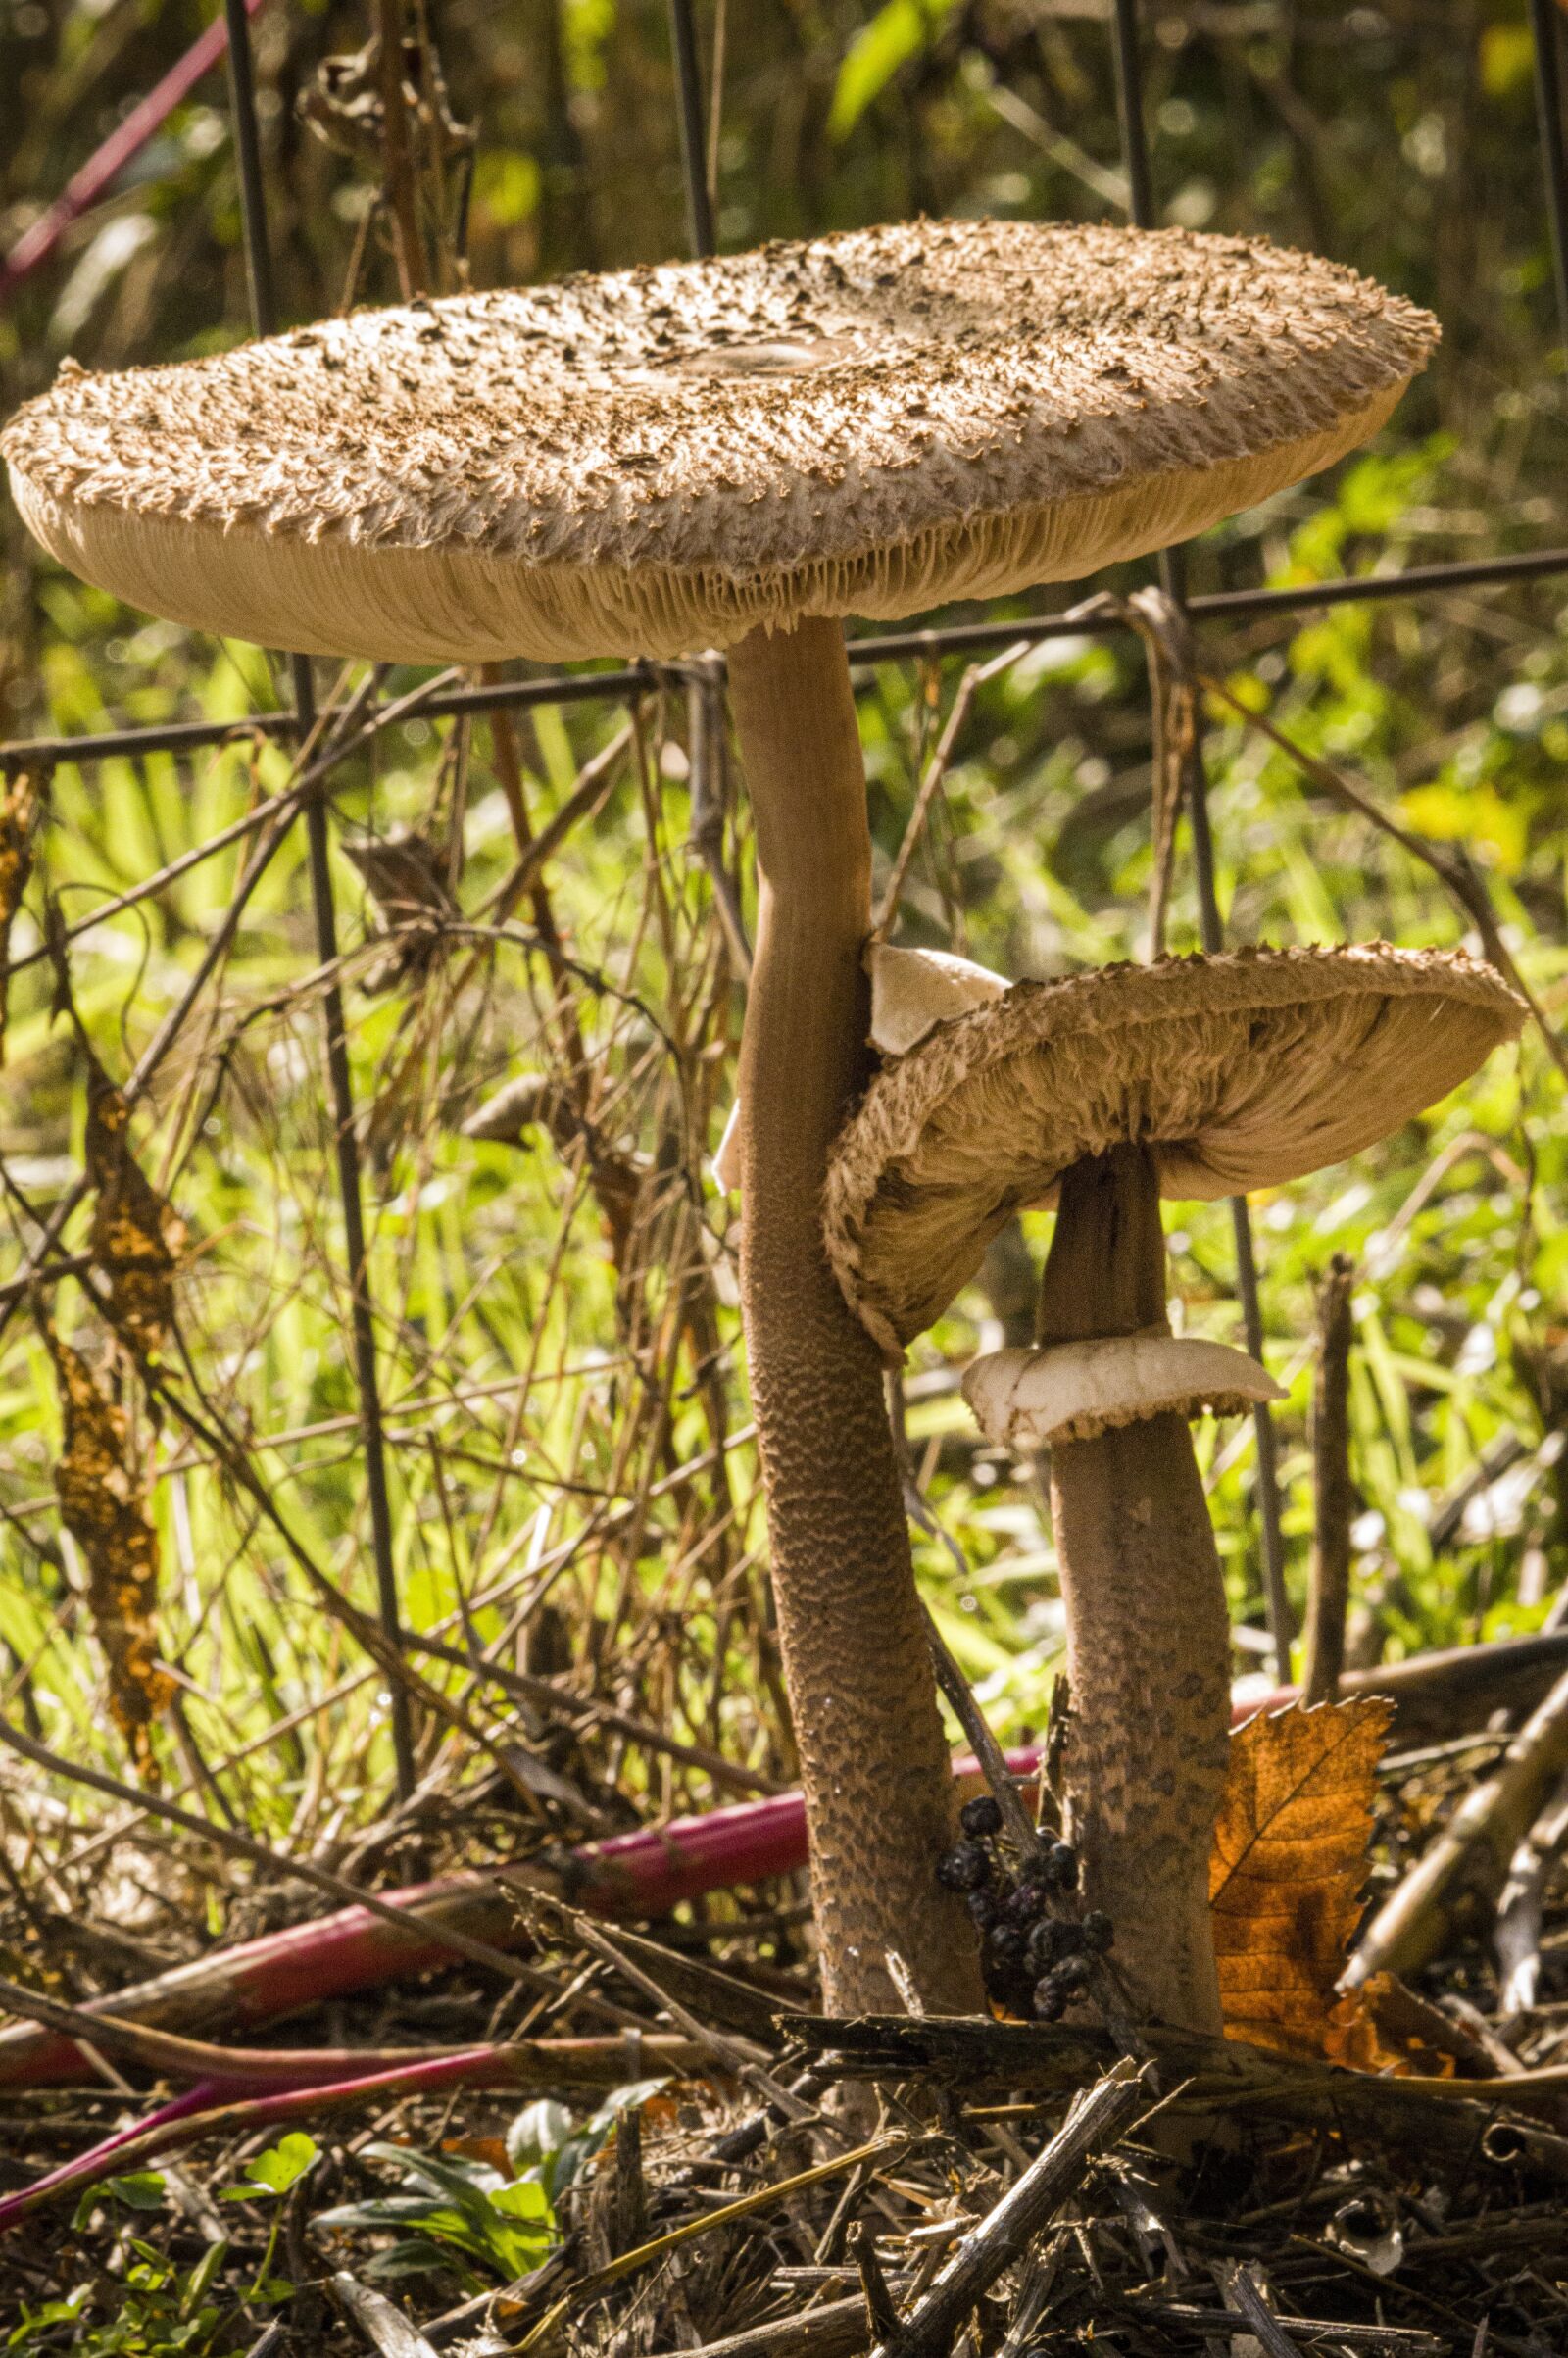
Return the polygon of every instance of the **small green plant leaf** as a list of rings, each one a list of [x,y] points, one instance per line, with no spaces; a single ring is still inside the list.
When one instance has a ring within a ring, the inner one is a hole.
[[[20,2322],[10,2333],[4,2346],[9,2350],[24,2350],[43,2329],[58,2325],[76,2325],[91,2298],[92,2285],[84,2284],[74,2287],[66,2298],[46,2302],[35,2308],[24,2310]]]
[[[270,2148],[247,2164],[248,2183],[222,2189],[221,2199],[233,2201],[283,2195],[313,2167],[318,2155],[318,2146],[307,2134],[296,2132],[285,2136],[276,2146]]]
[[[163,2208],[166,2181],[162,2174],[154,2172],[137,2172],[112,2178],[108,2183],[108,2189],[116,2198],[134,2210],[153,2211]]]
[[[106,2195],[133,2210],[147,2212],[161,2209],[164,2203],[165,2180],[161,2173],[141,2172],[111,2178],[87,2188],[78,2202],[73,2225],[79,2229],[87,2223],[94,2208]]]
[[[197,2315],[227,2255],[229,2244],[225,2237],[209,2244],[200,2261],[190,2273],[181,2295],[179,2309],[181,2318],[188,2321]]]
[[[521,2221],[548,2223],[553,2217],[551,2201],[544,2187],[536,2180],[526,2179],[499,2188],[489,2198],[491,2207],[505,2217]]]
[[[514,2278],[527,2274],[547,2257],[558,2234],[553,2204],[538,2168],[510,2183],[487,2164],[460,2156],[423,2154],[385,2144],[367,2145],[364,2156],[397,2168],[408,2191],[336,2208],[321,2215],[321,2227],[416,2230],[371,2264],[378,2275],[404,2274],[437,2265],[453,2266],[455,2252],[474,2261],[491,2274]],[[569,2130],[571,2117],[556,2107]]]

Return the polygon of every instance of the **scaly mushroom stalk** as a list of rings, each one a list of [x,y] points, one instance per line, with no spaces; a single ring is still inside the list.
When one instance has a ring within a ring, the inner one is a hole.
[[[1263,1366],[1222,1346],[1170,1335],[1158,1198],[1205,1200],[1282,1184],[1361,1151],[1445,1095],[1520,1028],[1524,1005],[1495,972],[1462,955],[1373,946],[1269,951],[1111,967],[1051,984],[1020,982],[885,1059],[835,1146],[825,1197],[828,1252],[849,1302],[891,1358],[952,1302],[1012,1208],[1055,1201],[1058,1217],[1042,1288],[1038,1351],[1004,1351],[969,1370],[963,1389],[986,1433],[1009,1446],[1048,1441],[1074,1714],[1065,1750],[1071,1835],[1084,1851],[1088,1903],[1111,1918],[1130,1977],[1147,2006],[1176,2024],[1217,2031],[1219,2016],[1206,1890],[1209,1843],[1225,1768],[1227,1635],[1224,1589],[1185,1420],[1206,1406],[1222,1413],[1277,1392]]]
[[[1080,1852],[1086,1904],[1109,1914],[1116,1928],[1118,1961],[1142,2004],[1171,2024],[1217,2034],[1223,2028],[1207,1895],[1209,1851],[1226,1768],[1229,1731],[1228,1612],[1218,1554],[1185,1415],[1167,1410],[1088,1439],[1057,1443],[1051,1452],[1051,1503],[1067,1622],[1067,1664],[1073,1709],[1063,1762],[1068,1831]],[[1064,1176],[1040,1298],[1039,1336],[1043,1347],[1168,1327],[1156,1166],[1145,1147],[1129,1145],[1076,1163]]]
[[[760,885],[759,926],[741,1061],[742,1283],[750,1377],[766,1491],[774,1592],[808,1810],[826,2005],[841,2012],[899,2005],[884,1955],[897,1948],[930,2008],[972,2012],[982,2003],[973,1940],[959,1900],[937,1886],[933,1864],[952,1835],[953,1786],[911,1567],[906,1519],[886,1412],[880,1352],[850,1310],[827,1260],[819,1210],[830,1144],[865,1075],[869,1000],[860,958],[870,923],[870,851],[861,752],[840,624],[808,618],[787,633],[753,632],[730,651],[730,689],[755,819]]]

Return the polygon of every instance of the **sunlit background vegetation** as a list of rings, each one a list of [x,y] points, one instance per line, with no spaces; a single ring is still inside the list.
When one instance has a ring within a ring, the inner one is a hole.
[[[791,1775],[734,1306],[732,1207],[705,1171],[727,1110],[744,994],[691,826],[692,705],[676,681],[639,698],[609,796],[504,925],[494,909],[526,822],[540,829],[627,719],[623,700],[538,706],[506,723],[411,720],[343,761],[330,784],[355,1086],[361,1108],[399,1582],[410,1627],[548,1673],[769,1781]],[[138,1159],[185,1223],[178,1329],[162,1380],[222,1439],[228,1467],[121,1357],[111,1370],[160,1542],[159,1648],[177,1685],[153,1743],[166,1790],[329,1861],[366,1841],[457,1848],[593,1832],[721,1798],[708,1771],[620,1733],[531,1720],[455,1662],[410,1657],[466,1715],[466,1730],[416,1707],[424,1805],[390,1827],[384,1683],[301,1573],[299,1547],[365,1611],[374,1603],[303,833],[271,864],[132,1127]],[[1149,11],[1148,106],[1162,219],[1311,246],[1435,309],[1445,349],[1373,451],[1223,528],[1192,553],[1194,590],[1292,583],[1544,546],[1558,538],[1568,435],[1522,0],[1418,7],[1163,0]],[[1254,1202],[1269,1363],[1292,1397],[1279,1418],[1290,1592],[1300,1605],[1313,1513],[1307,1435],[1315,1285],[1334,1253],[1354,1258],[1355,1660],[1538,1626],[1568,1574],[1568,1190],[1559,1072],[1534,1030],[1471,1087],[1353,1164]],[[39,561],[9,508],[0,712],[16,739],[198,716],[234,723],[222,750],[53,766],[15,973],[0,1119],[9,1274],[81,1166],[85,1064],[40,947],[48,903],[67,926],[74,1007],[106,1071],[122,1082],[180,998],[236,887],[247,837],[118,915],[97,912],[288,786],[291,754],[244,726],[288,695],[275,659],[149,621]],[[699,10],[709,65],[723,40],[713,162],[723,245],[928,212],[1115,220],[1122,198],[1105,13],[1094,0],[754,0],[716,12]],[[1568,1010],[1568,651],[1553,581],[1204,626],[1200,659],[1238,698],[1483,880],[1518,966],[1560,1027]],[[428,11],[456,125],[421,157],[425,231],[436,283],[483,287],[685,251],[665,12],[660,0],[451,0]],[[1148,678],[1136,639],[1078,634],[1035,647],[979,690],[905,892],[898,940],[960,949],[1010,975],[1057,975],[1147,949],[1151,787]],[[0,316],[6,407],[45,385],[65,354],[98,368],[189,357],[247,332],[234,166],[220,74],[206,81]],[[913,1459],[940,1531],[916,1542],[924,1590],[1004,1736],[1042,1727],[1061,1630],[1049,1531],[1030,1475],[976,1446],[955,1378],[1016,1299],[1000,1263],[910,1354],[905,1404]],[[1433,866],[1339,805],[1230,706],[1212,705],[1206,740],[1221,903],[1232,941],[1479,944]],[[42,1318],[106,1366],[106,1335],[69,1277],[32,1301],[0,1300],[0,1692],[54,1747],[127,1775],[77,1555],[52,1492],[62,1431]],[[290,321],[398,293],[372,156],[320,98],[319,64],[362,48],[364,9],[269,0],[255,21],[280,304]],[[205,23],[174,0],[24,0],[0,20],[0,81],[14,124],[0,157],[0,246],[14,239]],[[88,1890],[152,1955],[184,1954],[193,1923],[237,1929],[222,1877],[76,1826],[66,1787],[45,1843],[53,1910]],[[964,666],[959,658],[860,674],[873,829],[885,874]],[[1251,1427],[1200,1435],[1245,1670],[1267,1667]],[[1173,1288],[1189,1330],[1240,1339],[1229,1213],[1218,1204],[1169,1212]],[[415,829],[459,915],[391,947],[363,844]],[[505,1080],[553,1077],[559,1109],[514,1146],[466,1138],[462,1126]],[[723,857],[752,909],[745,798],[728,774]],[[1196,948],[1199,913],[1183,831],[1169,941]],[[233,1479],[246,1455],[297,1547]],[[544,1772],[503,1773],[520,1734]]]

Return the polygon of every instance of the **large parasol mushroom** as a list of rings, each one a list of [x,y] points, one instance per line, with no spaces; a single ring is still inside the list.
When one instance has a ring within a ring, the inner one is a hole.
[[[759,940],[742,1055],[745,1313],[780,1625],[808,1807],[827,2002],[846,2009],[891,2002],[886,1950],[900,1948],[927,2004],[958,2006],[978,1997],[956,1903],[930,1881],[953,1804],[875,1349],[846,1309],[823,1253],[818,1208],[830,1141],[864,1075],[870,858],[860,751],[839,616],[887,616],[1071,577],[1193,533],[1331,463],[1378,429],[1436,339],[1428,317],[1343,269],[1252,241],[1016,223],[920,222],[706,262],[361,314],[179,367],[94,377],[69,366],[3,438],[19,507],[44,545],[86,578],[165,616],[307,653],[465,662],[728,648],[733,708],[752,798],[760,873]]]
[[[1373,1144],[1445,1095],[1520,1027],[1524,1006],[1493,969],[1462,955],[1376,948],[1259,951],[1102,969],[1058,984],[1024,984],[938,1028],[880,1072],[835,1149],[826,1196],[828,1248],[850,1302],[890,1357],[941,1313],[977,1268],[988,1241],[1018,1208],[1054,1204],[1057,1215],[1041,1290],[1036,1351],[1002,1351],[972,1367],[963,1387],[985,1430],[997,1441],[1051,1446],[1052,1511],[1067,1620],[1071,1714],[1063,1761],[1069,1836],[1082,1854],[1085,1900],[1114,1922],[1118,1959],[1147,2009],[1180,2026],[1222,2029],[1207,1894],[1208,1856],[1229,1746],[1228,1617],[1221,1571],[1186,1420],[1205,1406],[1235,1408],[1277,1390],[1247,1354],[1169,1332],[1159,1198],[1215,1199],[1300,1177]]]

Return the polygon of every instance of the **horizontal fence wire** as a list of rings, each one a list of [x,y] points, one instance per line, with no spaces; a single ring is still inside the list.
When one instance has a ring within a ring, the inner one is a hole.
[[[1192,621],[1212,623],[1297,615],[1348,604],[1384,603],[1477,588],[1503,587],[1568,576],[1568,549],[1553,548],[1277,587],[1208,593],[1186,599],[1183,610]],[[0,761],[13,768],[46,768],[59,763],[193,752],[251,735],[282,740],[297,733],[294,712],[282,710],[225,721],[181,721],[0,743]],[[690,665],[647,661],[612,669],[555,674],[442,690],[422,699],[408,718],[432,719],[640,696],[691,683]],[[1114,637],[1130,629],[1120,614],[1079,614],[1070,611],[1048,616],[1017,616],[852,638],[848,650],[852,668],[863,670],[900,661],[928,661],[1077,636]],[[321,718],[333,719],[348,709],[324,707]]]
[[[1183,599],[1183,610],[1193,623],[1290,616],[1346,604],[1378,602],[1568,577],[1568,549],[1549,548],[1306,583],[1210,593]],[[279,739],[298,735],[299,715],[285,710],[255,714],[240,722],[181,721],[0,743],[0,764],[9,769],[199,751],[246,735]],[[636,696],[689,680],[681,665],[641,662],[614,669],[552,674],[446,690],[421,702],[419,716],[432,719]],[[1128,628],[1121,616],[1075,617],[1071,614],[955,624],[851,639],[850,659],[857,669],[899,661],[929,661],[1070,635],[1114,635]],[[1530,0],[1542,165],[1562,339],[1568,348],[1568,174],[1562,127],[1560,48],[1556,0]],[[702,99],[690,0],[669,0],[676,101],[692,242],[701,253],[712,250],[711,210],[703,169]],[[1148,150],[1141,125],[1123,141],[1125,166],[1142,214],[1152,207]]]

